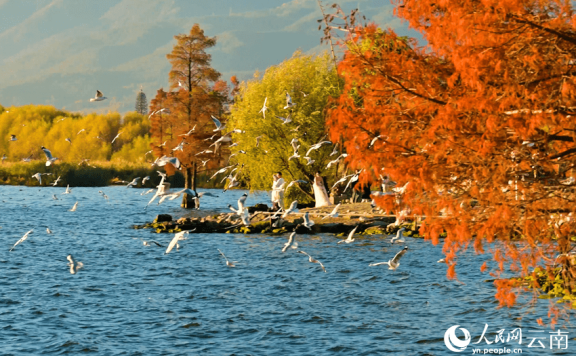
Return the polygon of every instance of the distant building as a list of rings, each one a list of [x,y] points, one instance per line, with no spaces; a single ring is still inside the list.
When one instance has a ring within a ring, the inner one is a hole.
[[[146,96],[141,87],[141,91],[137,94],[135,107],[136,111],[137,112],[145,116],[148,112],[148,105],[147,101]]]

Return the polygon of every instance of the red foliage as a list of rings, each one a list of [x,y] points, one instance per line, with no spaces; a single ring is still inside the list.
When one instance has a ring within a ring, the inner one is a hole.
[[[337,68],[345,83],[342,95],[333,101],[327,117],[332,141],[343,140],[348,154],[347,161],[352,169],[364,169],[360,182],[375,181],[384,172],[401,187],[408,183],[401,200],[413,213],[427,216],[420,232],[437,243],[440,232],[445,232],[444,252],[452,257],[471,243],[479,253],[489,244],[499,273],[507,271],[512,265],[526,276],[538,265],[550,270],[558,255],[568,253],[573,247],[570,237],[576,235],[574,181],[569,179],[576,161],[576,93],[576,18],[573,14],[572,1],[491,0],[479,1],[397,0],[396,14],[422,33],[429,45],[419,48],[416,40],[399,36],[391,30],[383,31],[373,24],[364,26],[348,21],[345,56]],[[502,305],[512,306],[517,297],[509,284],[499,280],[496,297]],[[387,209],[394,208],[394,199],[377,199],[377,204]],[[567,287],[576,289],[573,277],[563,276]],[[575,269],[567,258],[560,261],[566,271]],[[455,273],[451,264],[447,273],[451,278]]]

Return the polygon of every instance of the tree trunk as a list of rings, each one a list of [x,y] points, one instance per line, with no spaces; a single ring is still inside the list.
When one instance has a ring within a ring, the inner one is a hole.
[[[185,179],[185,188],[191,189],[196,192],[196,162],[193,162],[192,167],[187,167],[184,173]],[[182,200],[181,207],[188,209],[196,208],[196,203],[191,195],[185,193]]]

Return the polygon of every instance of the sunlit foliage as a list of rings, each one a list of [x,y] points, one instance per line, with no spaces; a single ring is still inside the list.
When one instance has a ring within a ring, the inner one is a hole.
[[[254,79],[240,84],[238,93],[231,108],[231,116],[227,123],[227,131],[238,129],[246,132],[232,134],[233,141],[239,144],[230,150],[235,156],[230,160],[244,165],[243,174],[251,189],[270,189],[273,172],[281,171],[287,183],[293,180],[302,179],[311,182],[315,171],[320,171],[322,175],[334,174],[335,168],[326,171],[327,162],[336,157],[328,157],[334,147],[330,144],[310,153],[315,163],[308,165],[304,157],[311,145],[315,144],[322,139],[326,139],[324,109],[330,96],[337,96],[339,92],[339,81],[333,63],[328,55],[308,56],[297,51],[291,58],[276,66],[268,68],[262,77],[257,73]],[[293,138],[298,138],[300,147],[299,152],[300,158],[289,160],[294,152],[290,143]],[[286,91],[290,94],[295,107],[286,109]],[[264,115],[259,112],[263,105],[266,97],[268,109]],[[287,118],[290,114],[292,122],[284,124],[277,116]],[[256,143],[256,137],[260,137],[258,147]],[[302,186],[305,190],[310,191],[310,187]],[[295,185],[292,189],[295,193],[298,189]]]
[[[44,154],[40,147],[45,145],[59,160],[55,163],[66,162],[77,162],[88,159],[104,161],[112,159],[133,162],[143,162],[145,153],[148,149],[150,141],[148,135],[150,124],[146,116],[135,113],[129,113],[122,117],[117,113],[106,114],[102,115],[90,114],[85,116],[56,109],[50,106],[26,105],[28,106],[12,107],[0,112],[0,155],[7,155],[7,162],[18,162],[26,158],[35,159],[44,159]],[[10,141],[11,134],[16,136],[16,141]],[[112,145],[112,141],[119,132],[121,133]]]
[[[561,279],[566,290],[576,292],[576,268],[568,257],[574,246],[573,238],[576,234],[574,180],[571,176],[575,161],[576,72],[574,68],[576,37],[573,3],[566,1],[545,1],[503,0],[474,1],[398,0],[396,13],[423,34],[429,46],[420,49],[415,39],[400,38],[391,30],[383,31],[374,26],[348,26],[347,52],[337,71],[345,80],[344,92],[335,103],[338,107],[330,112],[331,138],[345,140],[351,166],[365,169],[362,180],[375,180],[383,171],[402,186],[408,183],[402,201],[415,214],[426,215],[421,232],[437,244],[440,233],[445,232],[444,251],[447,257],[449,277],[455,278],[456,253],[470,245],[478,252],[490,251],[493,255],[492,271],[498,273],[511,271],[527,277],[537,265],[552,273],[553,266],[561,266]],[[503,305],[513,305],[517,292],[510,283],[498,282],[497,297]],[[380,198],[377,203],[390,209],[400,210],[393,199]],[[369,145],[380,134],[380,139]]]

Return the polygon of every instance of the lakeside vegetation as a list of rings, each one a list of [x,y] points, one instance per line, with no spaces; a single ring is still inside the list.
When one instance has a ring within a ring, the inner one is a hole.
[[[29,162],[8,162],[0,165],[0,185],[13,185],[40,186],[39,181],[31,176],[36,173],[53,173],[49,175],[42,175],[42,186],[47,186],[54,182],[60,175],[61,179],[58,186],[87,187],[108,186],[123,181],[129,182],[138,177],[150,176],[150,180],[144,186],[152,188],[159,184],[160,178],[157,172],[158,167],[153,167],[147,163],[136,163],[118,160],[114,161],[91,161],[80,164],[66,162],[62,162],[49,167],[45,167],[45,161],[36,160]],[[207,181],[210,176],[208,172],[198,172],[198,188],[220,188],[224,185],[218,180]],[[179,171],[167,179],[172,187],[184,187],[184,177]],[[141,182],[136,186],[141,187]]]

